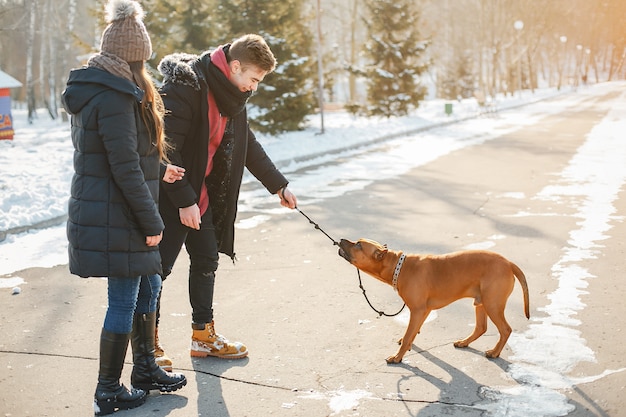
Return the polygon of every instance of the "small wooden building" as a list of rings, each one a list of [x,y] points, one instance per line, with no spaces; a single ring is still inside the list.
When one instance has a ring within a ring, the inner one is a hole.
[[[13,122],[11,112],[11,103],[10,88],[22,87],[22,83],[4,72],[0,70],[0,140],[12,140],[14,135]]]

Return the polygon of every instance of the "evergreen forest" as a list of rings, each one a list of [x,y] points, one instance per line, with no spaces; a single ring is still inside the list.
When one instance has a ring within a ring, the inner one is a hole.
[[[478,102],[495,96],[546,87],[574,86],[626,78],[626,36],[626,1],[621,0],[201,0],[139,0],[146,12],[145,22],[153,42],[154,54],[148,64],[157,83],[161,80],[156,68],[163,56],[175,52],[198,54],[229,42],[244,33],[258,33],[264,37],[276,55],[278,66],[264,81],[249,103],[253,127],[261,132],[272,134],[302,129],[306,116],[342,108],[357,114],[386,117],[409,114],[429,97],[452,100],[475,97]],[[10,90],[13,101],[28,108],[30,119],[61,116],[59,99],[70,69],[83,65],[90,55],[98,51],[99,37],[104,27],[104,0],[0,0],[0,69],[22,82],[23,87]]]

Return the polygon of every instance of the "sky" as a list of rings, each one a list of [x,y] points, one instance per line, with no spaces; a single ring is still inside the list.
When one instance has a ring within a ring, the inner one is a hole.
[[[305,130],[275,137],[257,135],[267,152],[290,181],[301,207],[363,188],[377,180],[393,178],[456,150],[481,144],[522,126],[533,124],[541,118],[574,106],[590,97],[610,91],[626,91],[625,81],[580,87],[574,95],[568,90],[545,89],[498,98],[497,106],[503,110],[495,117],[480,114],[475,100],[453,101],[453,115],[444,114],[444,101],[428,100],[409,116],[386,119],[359,118],[340,111],[325,113],[323,135],[320,115],[309,118]],[[535,196],[518,196],[524,198],[561,201],[577,195],[584,203],[577,206],[578,229],[571,230],[567,246],[562,248],[562,257],[552,266],[552,275],[559,283],[558,288],[548,296],[549,304],[540,308],[545,316],[532,318],[525,332],[514,332],[507,343],[512,351],[507,374],[519,384],[512,387],[484,387],[485,402],[476,406],[494,415],[521,416],[563,416],[575,409],[563,392],[576,384],[592,381],[625,369],[607,369],[602,374],[572,377],[567,373],[582,361],[596,362],[595,356],[578,330],[577,312],[587,307],[581,300],[588,282],[593,276],[581,265],[584,260],[596,257],[598,244],[609,235],[615,211],[613,204],[626,179],[626,143],[617,133],[626,131],[626,94],[614,102],[603,121],[596,126],[562,172],[556,173],[554,182]],[[16,136],[13,141],[0,141],[0,240],[6,231],[28,231],[8,234],[0,243],[0,292],[17,292],[28,283],[18,275],[21,269],[67,264],[64,218],[72,173],[72,146],[67,122],[50,120],[44,110],[39,110],[37,119],[31,126],[26,122],[26,109],[13,109]],[[271,216],[286,211],[248,174],[240,198],[238,228],[259,228]],[[375,396],[365,390],[311,393],[309,397],[326,401],[334,413],[351,409],[362,399]],[[468,245],[467,249],[490,249],[501,236],[493,236],[489,240]],[[395,318],[405,325],[408,321],[408,311]],[[550,214],[519,212],[515,216],[537,216]],[[437,320],[436,311],[427,320]]]

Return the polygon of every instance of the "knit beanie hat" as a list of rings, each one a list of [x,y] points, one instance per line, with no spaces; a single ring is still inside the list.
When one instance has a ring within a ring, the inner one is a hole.
[[[152,47],[150,38],[142,21],[145,14],[141,6],[138,2],[131,0],[110,0],[106,7],[106,20],[109,24],[105,29],[103,33],[100,48],[102,52],[108,53],[116,56],[127,62],[144,61],[150,59],[152,52]]]

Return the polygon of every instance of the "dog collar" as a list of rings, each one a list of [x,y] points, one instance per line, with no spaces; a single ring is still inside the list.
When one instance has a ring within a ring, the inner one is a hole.
[[[406,257],[407,256],[403,253],[402,253],[399,258],[394,271],[392,282],[393,287],[396,292],[398,291],[397,284],[398,278],[404,261]]]

